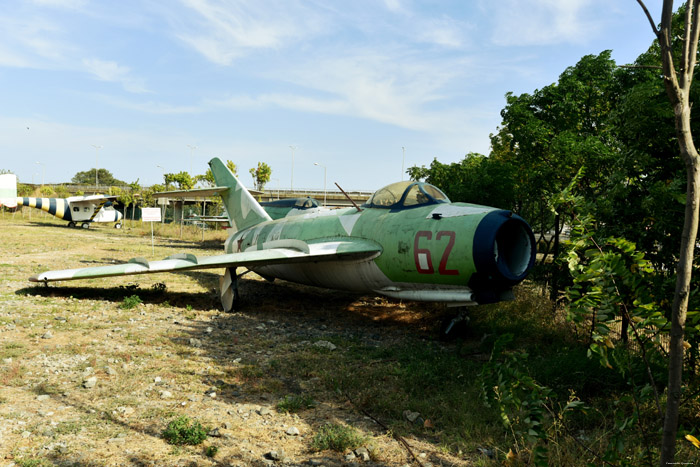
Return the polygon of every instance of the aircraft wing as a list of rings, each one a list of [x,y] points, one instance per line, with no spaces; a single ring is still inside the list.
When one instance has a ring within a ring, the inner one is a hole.
[[[47,282],[154,273],[232,267],[251,267],[275,264],[296,263],[312,261],[316,262],[338,260],[357,260],[374,258],[382,252],[381,247],[374,242],[361,239],[344,239],[342,240],[308,244],[299,240],[278,240],[263,244],[263,249],[249,249],[243,252],[211,256],[197,257],[191,254],[178,254],[159,261],[148,261],[143,258],[135,258],[126,263],[114,265],[65,270],[49,271],[32,276],[29,280],[33,282]]]
[[[118,196],[108,195],[90,195],[88,196],[69,197],[68,200],[71,204],[78,205],[89,205],[103,203],[107,201],[113,201],[118,199]]]

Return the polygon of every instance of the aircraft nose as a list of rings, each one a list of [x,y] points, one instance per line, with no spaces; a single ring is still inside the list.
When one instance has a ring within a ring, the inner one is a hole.
[[[474,238],[473,247],[473,256],[477,272],[482,278],[495,285],[510,287],[518,283],[524,279],[534,264],[536,253],[536,244],[533,232],[527,223],[523,219],[509,211],[498,210],[487,214],[477,227]]]

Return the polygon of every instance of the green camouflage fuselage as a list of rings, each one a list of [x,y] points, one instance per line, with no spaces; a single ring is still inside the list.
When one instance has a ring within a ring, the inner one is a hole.
[[[271,246],[301,241],[310,245],[348,239],[377,243],[380,253],[373,259],[351,263],[343,261],[336,264],[322,263],[285,264],[251,268],[262,275],[318,286],[355,291],[373,291],[392,296],[423,300],[434,300],[437,292],[443,295],[450,291],[457,294],[454,302],[474,301],[474,297],[468,298],[473,289],[470,283],[477,269],[474,259],[474,240],[479,224],[488,215],[510,216],[508,212],[491,208],[461,203],[450,203],[415,207],[396,211],[378,208],[367,208],[360,212],[353,208],[303,215],[266,222],[233,234],[226,243],[226,253],[233,253],[265,249]],[[489,293],[497,294],[513,285],[498,283],[489,287]],[[531,257],[523,258],[526,264]]]

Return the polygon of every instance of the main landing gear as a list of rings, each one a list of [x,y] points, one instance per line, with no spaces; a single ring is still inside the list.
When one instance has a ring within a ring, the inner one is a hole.
[[[458,314],[452,318],[448,317],[443,320],[440,329],[440,339],[445,340],[450,340],[466,336],[468,324],[470,320],[468,313],[469,307],[460,307]]]
[[[226,268],[225,274],[219,279],[220,291],[220,297],[222,306],[225,312],[231,312],[240,307],[241,299],[239,289],[239,279],[250,272],[248,268],[241,274],[237,274],[237,269],[234,267]]]

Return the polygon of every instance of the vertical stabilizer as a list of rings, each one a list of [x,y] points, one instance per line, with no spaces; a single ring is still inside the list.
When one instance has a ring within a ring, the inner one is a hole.
[[[5,206],[11,208],[15,208],[17,205],[17,178],[15,174],[2,174],[0,177],[0,206]]]
[[[213,175],[217,186],[224,186],[229,188],[227,191],[220,193],[233,229],[239,231],[266,221],[272,220],[270,217],[229,169],[225,165],[219,158],[213,158],[209,163]]]

